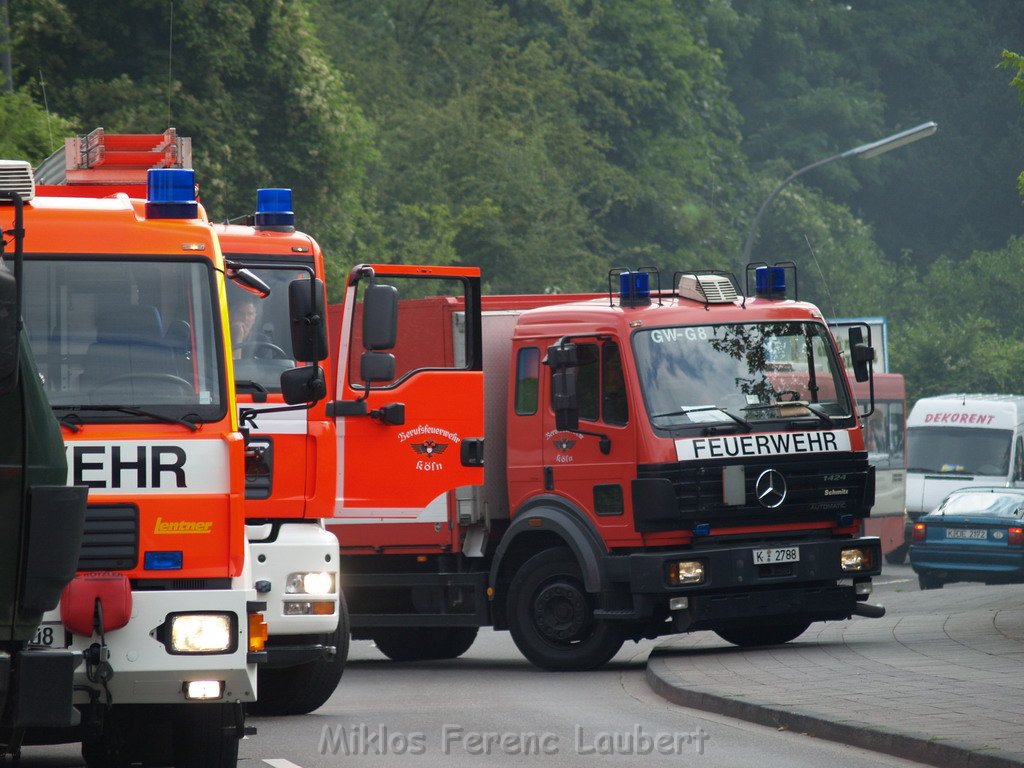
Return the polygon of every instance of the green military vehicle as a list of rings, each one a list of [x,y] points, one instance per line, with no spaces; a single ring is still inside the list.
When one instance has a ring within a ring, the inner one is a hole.
[[[37,634],[44,611],[57,607],[63,589],[75,574],[82,538],[87,488],[66,486],[67,466],[60,427],[51,411],[21,323],[20,276],[24,234],[22,214],[23,199],[31,198],[32,190],[4,191],[3,179],[8,161],[0,161],[0,755],[18,754],[26,731],[39,732],[76,725],[79,715],[72,705],[73,671],[82,661],[80,653],[66,649],[61,641],[43,645]]]

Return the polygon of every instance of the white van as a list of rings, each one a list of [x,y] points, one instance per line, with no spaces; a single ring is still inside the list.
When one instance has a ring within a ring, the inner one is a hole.
[[[997,486],[1024,486],[1024,396],[987,394],[951,394],[920,399],[916,402],[907,421],[907,463],[906,504],[909,528],[921,515],[931,511],[953,490],[972,485]]]

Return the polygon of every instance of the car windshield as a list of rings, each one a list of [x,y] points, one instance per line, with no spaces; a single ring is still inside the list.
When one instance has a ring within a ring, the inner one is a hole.
[[[1024,494],[970,492],[951,495],[940,507],[936,512],[946,515],[969,515],[1014,518],[1020,516],[1024,502]]]
[[[1007,476],[1009,469],[1013,433],[1009,430],[980,428],[934,427],[913,427],[907,429],[908,457],[908,471],[913,472],[941,474],[961,474],[995,476]]]
[[[308,279],[308,273],[302,270],[282,269],[249,268],[272,289],[270,295],[262,299],[229,282],[227,292],[230,315],[235,380],[238,392],[266,391],[279,393],[281,373],[295,366],[292,350],[289,316],[289,284],[296,279]],[[270,257],[235,254],[225,254],[232,262],[268,263],[275,260]]]
[[[773,322],[658,328],[635,332],[633,346],[648,412],[655,425],[667,428],[721,422],[752,428],[755,423],[780,419],[806,418],[827,425],[852,415],[843,375],[827,326],[811,322]]]
[[[120,256],[108,258],[90,257],[31,259],[24,264],[25,286],[24,317],[28,336],[50,403],[62,414],[72,413],[80,421],[124,420],[126,416],[133,418],[185,419],[190,422],[215,420],[223,416],[226,400],[218,342],[221,332],[214,314],[214,279],[208,262]]]

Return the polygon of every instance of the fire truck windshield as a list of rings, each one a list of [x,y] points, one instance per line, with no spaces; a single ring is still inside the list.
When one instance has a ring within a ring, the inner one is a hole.
[[[58,259],[32,259],[25,261],[25,324],[49,401],[62,412],[74,411],[81,422],[151,418],[200,422],[223,418],[226,400],[222,356],[218,354],[219,323],[214,312],[215,282],[208,262],[118,256],[110,259],[93,256]]]
[[[806,418],[830,426],[853,415],[841,368],[829,332],[823,324],[807,322],[772,322],[659,328],[637,331],[633,337],[633,347],[648,413],[658,428],[677,428],[722,422],[750,430],[757,422]]]

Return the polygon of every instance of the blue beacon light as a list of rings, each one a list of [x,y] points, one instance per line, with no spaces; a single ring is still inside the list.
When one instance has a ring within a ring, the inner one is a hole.
[[[624,271],[619,274],[620,306],[645,306],[651,304],[650,291],[650,276],[648,272],[634,272]]]
[[[257,205],[254,222],[257,229],[266,229],[282,231],[294,231],[295,217],[292,207],[292,190],[288,188],[263,188],[257,190]]]
[[[149,169],[147,176],[147,195],[146,214],[147,218],[166,219],[192,219],[198,217],[198,207],[195,194],[195,174],[193,169]]]
[[[755,270],[755,279],[756,297],[777,300],[786,299],[786,291],[785,268],[776,266],[761,266]]]

